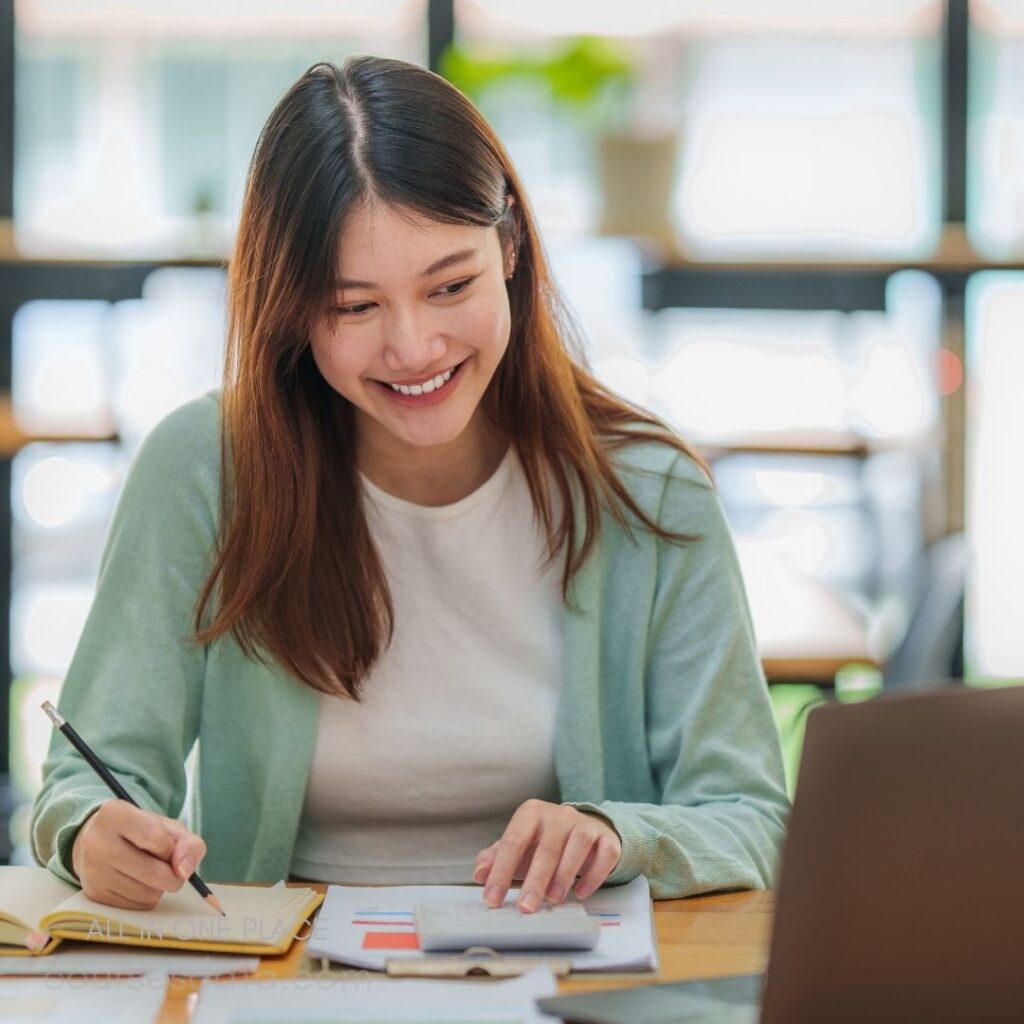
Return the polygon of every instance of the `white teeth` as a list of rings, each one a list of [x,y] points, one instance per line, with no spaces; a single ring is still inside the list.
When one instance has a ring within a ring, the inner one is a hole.
[[[432,379],[427,380],[421,384],[409,386],[404,385],[390,384],[390,387],[395,391],[407,395],[413,395],[428,394],[440,388],[451,378],[453,371],[448,370]]]

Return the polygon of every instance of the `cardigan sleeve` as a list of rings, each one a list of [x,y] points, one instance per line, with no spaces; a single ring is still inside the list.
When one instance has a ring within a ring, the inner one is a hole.
[[[656,538],[657,576],[647,641],[644,682],[648,752],[659,798],[655,804],[605,801],[573,804],[580,809],[604,815],[618,831],[622,842],[622,857],[606,884],[622,884],[641,874],[647,875],[655,898],[676,898],[722,889],[770,888],[789,808],[778,736],[759,659],[738,560],[719,501],[703,472],[681,454],[666,478],[658,515],[658,524],[674,532],[699,534],[699,539],[687,545]]]
[[[185,763],[197,735],[205,651],[191,640],[195,599],[208,573],[216,520],[215,489],[220,464],[216,401],[207,395],[172,413],[153,430],[140,449],[121,493],[105,546],[93,603],[62,688],[58,707],[142,807],[173,818],[179,815],[186,793]],[[34,858],[67,882],[79,884],[71,869],[71,849],[81,824],[112,794],[62,734],[55,729],[43,767],[43,781],[32,808],[31,839]]]

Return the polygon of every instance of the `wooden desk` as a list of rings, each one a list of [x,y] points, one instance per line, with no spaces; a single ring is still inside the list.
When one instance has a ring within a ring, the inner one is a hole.
[[[645,984],[758,972],[765,968],[774,902],[772,892],[742,892],[655,903],[655,921],[662,967],[657,974],[643,973],[598,977],[584,975],[572,976],[559,983],[560,993],[572,993]],[[189,1024],[193,995],[199,988],[202,979],[170,978],[168,990],[158,1024]],[[310,966],[305,954],[305,941],[296,941],[286,956],[263,959],[256,973],[246,977],[256,980],[275,979],[282,980],[319,969]],[[352,970],[353,975],[366,979],[368,972]],[[315,885],[316,890],[324,891],[327,886]]]

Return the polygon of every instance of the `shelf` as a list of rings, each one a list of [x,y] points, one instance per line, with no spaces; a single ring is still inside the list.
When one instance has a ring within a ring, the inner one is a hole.
[[[189,255],[185,253],[169,251],[120,256],[87,251],[73,252],[55,252],[51,254],[26,254],[19,251],[15,243],[13,223],[10,218],[0,218],[0,266],[39,267],[82,267],[97,268],[135,266],[224,267],[229,254]]]
[[[868,456],[875,446],[872,440],[853,432],[825,431],[786,431],[766,431],[755,434],[733,436],[712,440],[694,442],[703,455],[710,461],[732,454],[769,454],[815,456],[837,456],[863,459]]]
[[[908,269],[920,269],[939,274],[965,274],[989,270],[1024,271],[1024,252],[1012,259],[992,259],[978,253],[971,243],[962,224],[947,224],[942,231],[939,243],[933,252],[923,256],[892,259],[852,259],[780,255],[769,258],[728,260],[698,258],[682,250],[662,253],[655,262],[660,270],[699,270],[719,273],[780,271],[798,273],[889,274]]]
[[[40,442],[59,443],[79,443],[116,442],[120,439],[116,432],[102,435],[49,434],[24,432],[16,422],[9,397],[0,397],[0,458],[9,460],[27,445]]]

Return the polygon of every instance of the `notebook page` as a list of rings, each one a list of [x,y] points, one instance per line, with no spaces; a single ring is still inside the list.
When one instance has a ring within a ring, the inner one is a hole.
[[[153,911],[136,911],[112,907],[92,901],[79,892],[63,903],[58,914],[52,915],[51,926],[64,926],[64,920],[69,912],[84,915],[89,921],[66,923],[93,940],[129,938],[133,937],[174,940],[184,942],[215,942],[276,945],[291,933],[301,916],[301,910],[315,894],[308,888],[265,887],[210,884],[209,888],[219,900],[227,915],[223,917],[205,903],[196,891],[188,884],[175,893],[165,893]]]
[[[0,870],[0,913],[25,923],[31,929],[35,929],[41,919],[65,900],[80,890],[64,882],[45,867],[17,866],[2,866]]]

